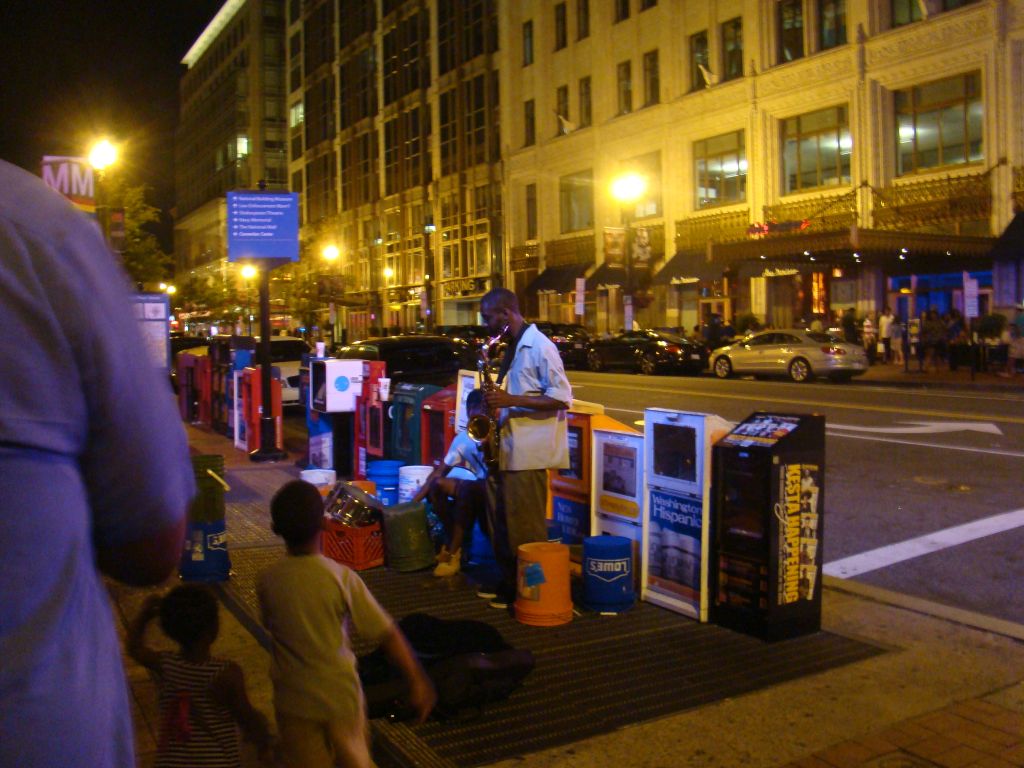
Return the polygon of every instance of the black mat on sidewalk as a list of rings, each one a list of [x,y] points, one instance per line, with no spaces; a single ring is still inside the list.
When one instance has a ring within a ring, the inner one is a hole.
[[[491,622],[512,645],[534,652],[537,668],[508,700],[489,706],[480,717],[462,722],[430,722],[414,727],[377,721],[375,757],[380,765],[413,766],[478,766],[605,733],[624,726],[678,712],[875,656],[883,649],[827,632],[771,644],[715,626],[704,625],[644,602],[625,613],[607,617],[584,611],[565,626],[540,628],[524,625],[475,596],[471,582],[464,577],[434,579],[429,571],[403,574],[377,567],[361,574],[379,600],[397,618],[418,611],[444,618],[473,619]],[[228,600],[256,615],[253,575],[282,553],[279,549],[253,547],[231,553],[236,576],[223,587]],[[357,642],[357,653],[369,650]]]

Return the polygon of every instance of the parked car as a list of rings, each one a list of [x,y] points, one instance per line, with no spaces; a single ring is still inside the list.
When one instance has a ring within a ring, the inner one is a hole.
[[[839,336],[823,331],[810,331],[803,329],[787,329],[762,331],[714,351],[711,360],[711,368],[717,377],[726,378],[735,373],[771,376],[787,376],[797,382],[806,382],[818,376],[824,376],[836,381],[848,381],[868,369],[867,355],[861,346],[844,342]]]
[[[388,376],[394,385],[401,382],[436,385],[443,387],[456,383],[459,369],[475,369],[478,356],[476,348],[462,340],[439,335],[404,334],[394,336],[369,338],[337,348],[333,353],[337,358],[348,359],[381,360],[386,362]]]
[[[683,337],[667,332],[642,329],[621,332],[609,338],[591,340],[587,350],[587,366],[592,371],[599,371],[608,368],[626,368],[650,375],[668,371],[698,374],[707,367],[707,352],[703,346]]]
[[[565,366],[569,367],[584,368],[587,364],[587,351],[591,338],[589,333],[584,326],[578,324],[562,323],[555,323],[547,321],[534,321],[540,331],[553,341],[557,348]]]

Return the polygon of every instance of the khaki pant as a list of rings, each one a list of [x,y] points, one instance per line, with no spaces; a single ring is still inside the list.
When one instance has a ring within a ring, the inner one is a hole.
[[[516,560],[518,548],[521,544],[547,541],[547,525],[546,520],[548,485],[548,473],[544,468],[535,470],[503,471],[488,478],[488,489],[487,510],[496,561],[502,570],[504,586],[509,589],[514,589],[516,574]]]
[[[338,720],[332,721],[317,721],[278,712],[276,715],[284,764],[289,768],[334,768],[339,765],[345,768],[372,768],[373,764],[370,756],[368,723],[364,711],[353,721]]]

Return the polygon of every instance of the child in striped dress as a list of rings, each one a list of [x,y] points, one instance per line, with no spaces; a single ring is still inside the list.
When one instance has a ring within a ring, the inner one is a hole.
[[[207,588],[197,585],[180,585],[162,599],[155,595],[148,598],[128,630],[127,649],[130,656],[153,673],[157,681],[159,695],[160,725],[156,768],[240,768],[239,725],[247,739],[258,747],[263,761],[269,757],[269,733],[266,719],[249,701],[241,668],[233,662],[211,656],[210,649],[219,631],[218,604]],[[176,652],[159,652],[145,645],[144,636],[147,624],[158,615],[165,634],[180,645]]]

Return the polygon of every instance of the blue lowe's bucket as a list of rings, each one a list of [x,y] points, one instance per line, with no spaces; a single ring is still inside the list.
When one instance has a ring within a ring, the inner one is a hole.
[[[209,522],[200,522],[192,521],[188,523],[179,569],[180,577],[187,581],[212,582],[226,581],[229,577],[231,566],[228,550],[225,519]]]
[[[404,462],[400,460],[379,460],[367,463],[366,474],[367,479],[375,482],[377,490],[376,494],[383,506],[392,506],[398,503],[399,469],[403,466]]]
[[[635,599],[632,541],[626,537],[605,535],[584,538],[583,546],[584,605],[591,610],[602,612],[622,612],[633,606]]]

